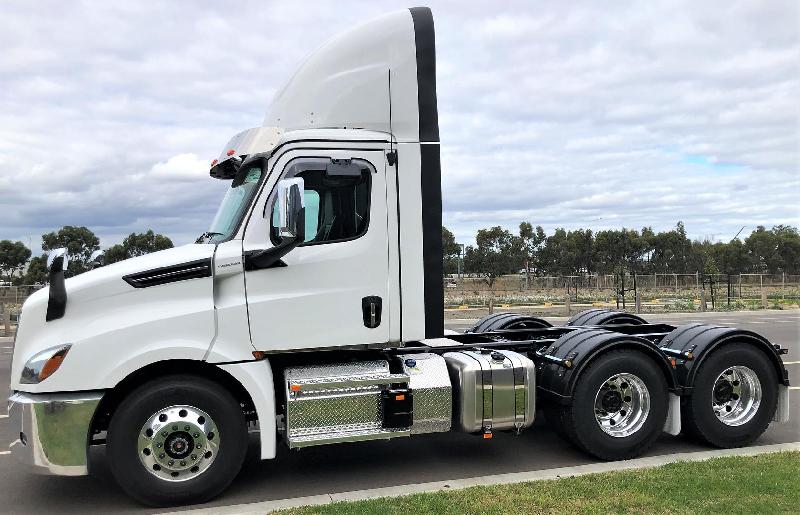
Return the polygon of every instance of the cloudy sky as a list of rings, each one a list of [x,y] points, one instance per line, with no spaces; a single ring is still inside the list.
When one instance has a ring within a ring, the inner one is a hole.
[[[800,224],[800,17],[798,1],[476,2],[431,2],[437,30],[438,84],[444,181],[444,220],[460,241],[470,243],[477,228],[493,225],[516,226],[522,219],[553,228],[670,227],[682,219],[692,237],[729,240],[742,226]],[[207,177],[208,164],[234,132],[260,124],[272,95],[307,53],[341,28],[406,5],[394,2],[102,1],[2,1],[0,21],[0,237],[30,241],[38,253],[41,234],[67,224],[89,226],[107,247],[128,233],[152,228],[186,244],[207,228],[226,185]]]

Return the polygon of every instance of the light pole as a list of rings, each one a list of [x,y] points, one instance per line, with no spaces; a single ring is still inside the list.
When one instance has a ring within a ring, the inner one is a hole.
[[[463,279],[463,260],[465,249],[465,244],[458,244],[460,248],[458,264],[458,273],[459,279]]]

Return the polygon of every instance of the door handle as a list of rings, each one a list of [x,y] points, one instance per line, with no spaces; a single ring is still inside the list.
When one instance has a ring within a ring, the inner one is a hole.
[[[375,328],[379,326],[381,322],[382,302],[382,298],[378,296],[368,296],[363,298],[362,299],[362,312],[364,325],[368,328]]]

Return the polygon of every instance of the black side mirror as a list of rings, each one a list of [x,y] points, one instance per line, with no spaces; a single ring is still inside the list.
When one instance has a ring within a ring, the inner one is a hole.
[[[68,254],[66,248],[60,248],[52,251],[48,256],[47,266],[49,277],[49,295],[46,316],[46,321],[56,320],[64,316],[67,299],[66,291],[64,281],[65,280],[64,273],[68,265]]]

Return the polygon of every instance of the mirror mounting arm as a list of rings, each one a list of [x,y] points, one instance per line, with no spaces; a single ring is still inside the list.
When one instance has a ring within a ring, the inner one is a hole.
[[[245,270],[255,270],[286,266],[286,264],[280,259],[299,245],[305,240],[305,229],[304,222],[298,225],[296,236],[290,238],[284,237],[279,245],[266,249],[245,252],[244,261]],[[300,220],[304,220],[305,216],[305,208],[301,208],[299,214]]]

